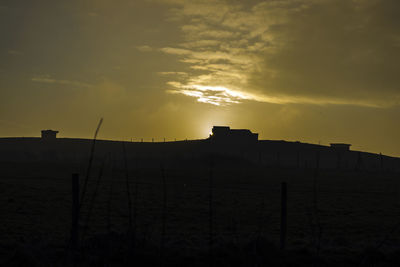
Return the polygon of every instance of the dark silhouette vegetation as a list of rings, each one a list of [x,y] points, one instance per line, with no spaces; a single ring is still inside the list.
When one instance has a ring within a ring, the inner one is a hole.
[[[258,140],[258,135],[248,130],[237,130],[226,127],[214,127],[212,136],[203,140],[148,142],[128,142],[97,140],[97,134],[101,126],[100,122],[93,140],[56,138],[56,132],[41,138],[0,138],[0,213],[2,217],[0,224],[0,265],[7,266],[398,266],[400,262],[400,217],[398,211],[400,203],[400,159],[383,155],[350,150],[350,144],[334,144],[326,146],[296,142]]]

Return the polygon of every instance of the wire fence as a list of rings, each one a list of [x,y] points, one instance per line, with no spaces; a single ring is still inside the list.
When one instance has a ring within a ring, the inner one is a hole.
[[[227,183],[233,174],[215,170],[210,184],[210,174],[205,171],[194,172],[192,177],[168,168],[148,171],[139,169],[133,170],[127,175],[126,170],[117,171],[109,164],[102,169],[94,169],[87,185],[87,196],[81,204],[79,228],[81,242],[96,235],[112,232],[128,233],[135,227],[136,236],[154,243],[160,242],[165,246],[182,246],[196,248],[202,248],[229,242],[243,242],[262,237],[277,243],[282,243],[282,222],[281,181],[287,181],[287,228],[285,237],[288,247],[304,246],[337,247],[357,248],[361,246],[376,246],[387,249],[400,248],[399,224],[400,220],[399,184],[396,177],[380,178],[388,184],[385,188],[374,187],[370,179],[378,179],[378,177],[350,180],[336,184],[323,175],[319,175],[316,187],[312,184],[311,172],[307,174],[307,179],[288,177],[257,177],[244,172],[236,182]],[[44,238],[55,240],[68,240],[70,235],[72,198],[70,174],[62,177],[3,177],[0,183],[1,194],[7,204],[2,207],[2,230],[4,238],[10,240]]]

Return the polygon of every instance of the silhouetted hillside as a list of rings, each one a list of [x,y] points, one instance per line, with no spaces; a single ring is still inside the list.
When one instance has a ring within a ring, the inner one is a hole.
[[[159,164],[160,161],[171,162],[183,160],[204,160],[211,156],[241,160],[254,164],[273,167],[302,169],[315,168],[318,160],[320,168],[325,169],[357,170],[370,171],[400,171],[400,159],[393,157],[358,151],[342,151],[326,146],[296,142],[261,140],[252,144],[218,143],[213,142],[209,139],[193,140],[169,142],[131,142],[96,140],[95,149],[95,157],[101,159],[106,156],[110,156],[117,161],[121,161],[123,157],[123,144],[125,145],[128,159],[141,159],[145,165],[154,163]],[[62,138],[51,140],[44,140],[40,138],[0,138],[0,161],[18,162],[57,161],[76,163],[83,162],[88,159],[93,140],[87,139],[78,139]]]
[[[400,261],[396,256],[400,247],[399,226],[399,159],[380,155],[318,145],[283,141],[250,141],[245,143],[219,142],[212,139],[170,142],[127,142],[96,140],[92,165],[90,159],[93,140],[50,137],[45,140],[38,138],[0,138],[0,213],[2,217],[0,225],[0,247],[4,252],[0,257],[0,266],[50,266],[97,265],[123,266],[146,263],[141,266],[209,266],[210,259],[218,266],[320,266],[353,266],[362,263],[381,263],[385,266],[397,266]],[[77,211],[79,215],[79,241],[73,254],[70,245],[72,224],[71,210]],[[282,227],[282,182],[287,186],[287,227]],[[79,177],[79,194],[73,194],[71,177]],[[286,249],[282,251],[282,229],[286,229]],[[80,208],[73,208],[72,198],[78,195]]]

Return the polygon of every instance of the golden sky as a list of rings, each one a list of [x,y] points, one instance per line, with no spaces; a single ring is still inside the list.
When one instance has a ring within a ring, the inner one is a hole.
[[[0,136],[38,136],[41,129],[55,129],[60,131],[60,137],[91,137],[100,118],[104,116],[104,123],[98,138],[119,140],[184,139],[206,138],[213,125],[228,125],[234,128],[247,128],[259,133],[261,138],[328,144],[332,142],[352,143],[354,149],[400,156],[400,1],[396,0],[139,0],[132,1],[124,0],[44,0],[38,1],[0,0]]]

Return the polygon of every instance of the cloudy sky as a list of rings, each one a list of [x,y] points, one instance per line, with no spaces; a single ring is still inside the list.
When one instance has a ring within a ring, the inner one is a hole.
[[[333,142],[351,143],[357,149],[400,156],[400,0],[137,0],[133,1],[123,0],[38,0],[0,0],[0,136],[38,136],[41,129],[58,129],[61,137],[91,137],[100,118],[105,117],[99,137],[105,139],[126,140],[143,138],[147,140],[206,138],[213,125],[229,125],[234,128],[247,128],[259,133],[262,139],[278,139],[326,144]]]

